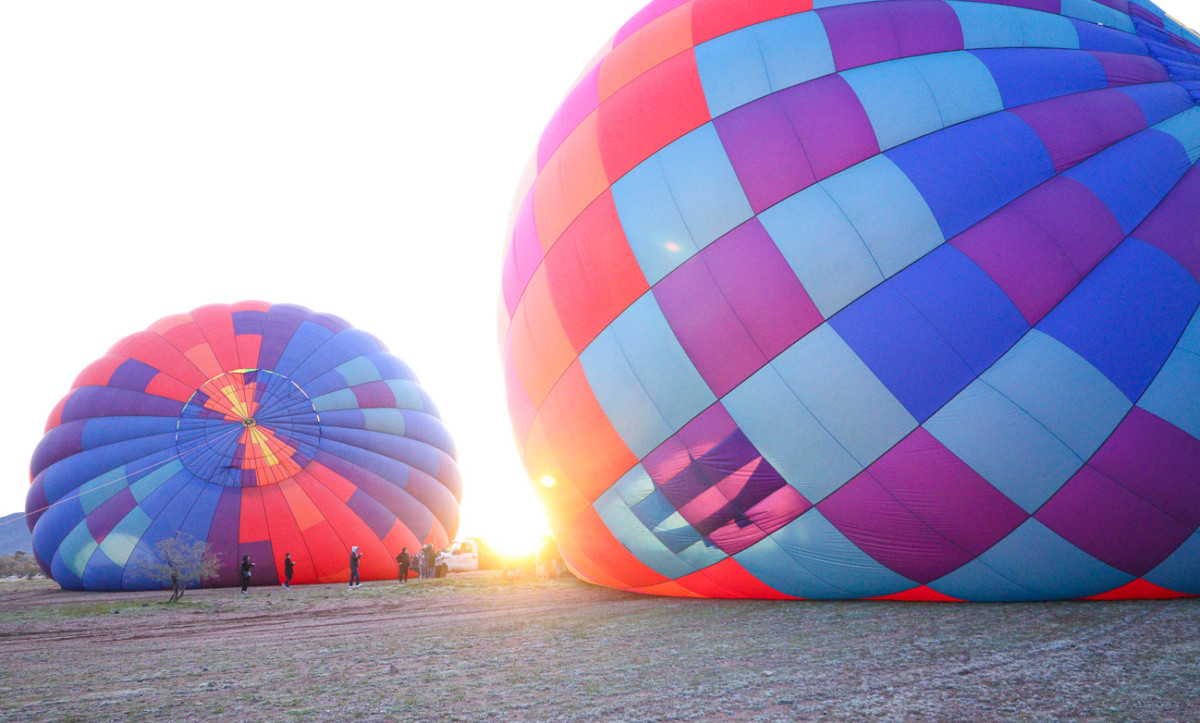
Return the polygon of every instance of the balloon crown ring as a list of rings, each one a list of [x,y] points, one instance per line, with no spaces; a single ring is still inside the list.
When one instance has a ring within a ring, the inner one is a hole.
[[[320,418],[304,390],[286,376],[264,369],[239,369],[223,373],[206,381],[191,397],[181,412],[176,431],[176,444],[182,462],[196,477],[218,485],[237,487],[276,484],[300,471],[311,461],[320,443]]]

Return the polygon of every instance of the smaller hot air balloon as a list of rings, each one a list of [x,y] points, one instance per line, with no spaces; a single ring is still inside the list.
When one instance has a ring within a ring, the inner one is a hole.
[[[154,555],[158,541],[174,537],[207,541],[220,560],[219,587],[239,584],[238,564],[246,554],[255,564],[252,584],[273,584],[282,579],[285,553],[292,553],[296,583],[347,581],[351,548],[362,551],[361,579],[394,578],[394,557],[404,545],[414,550],[426,541],[442,546],[456,533],[461,487],[453,443],[434,405],[409,368],[374,337],[335,317],[298,306],[249,301],[228,305],[210,305],[164,319],[120,342],[80,374],[66,397],[53,410],[32,459],[27,508],[35,555],[44,571],[66,589],[127,590],[159,588],[138,563]]]

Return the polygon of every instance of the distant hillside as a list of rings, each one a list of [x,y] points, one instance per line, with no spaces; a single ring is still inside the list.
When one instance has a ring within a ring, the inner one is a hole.
[[[28,553],[32,553],[31,534],[23,519],[24,513],[18,512],[0,518],[0,555],[10,555],[18,550]]]

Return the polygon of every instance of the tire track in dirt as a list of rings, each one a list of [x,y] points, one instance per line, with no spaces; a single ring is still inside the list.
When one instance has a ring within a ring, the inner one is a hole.
[[[940,719],[1103,719],[1122,709],[1130,720],[1200,719],[1200,644],[1190,643],[1200,616],[1200,601],[967,605],[872,603],[788,603],[657,598],[620,593],[571,581],[512,584],[491,576],[422,584],[369,583],[355,592],[323,585],[287,592],[257,587],[248,597],[229,590],[190,591],[182,604],[166,605],[163,593],[72,594],[50,589],[0,588],[0,657],[13,673],[0,681],[0,719],[7,709],[24,721],[77,717],[155,721],[166,715],[206,719],[278,720],[288,705],[308,719],[339,717],[367,720],[651,720]],[[71,693],[49,693],[37,681],[56,680],[72,675]]]
[[[95,644],[168,637],[182,642],[198,637],[211,640],[244,638],[248,634],[264,636],[286,632],[290,635],[304,634],[309,638],[346,636],[349,632],[366,632],[378,630],[382,616],[389,612],[403,612],[404,623],[411,627],[435,627],[444,623],[445,617],[452,616],[462,624],[469,621],[511,618],[515,615],[541,615],[556,611],[556,605],[513,605],[474,611],[449,610],[419,612],[379,609],[318,609],[288,612],[283,614],[259,613],[250,616],[228,617],[213,621],[179,622],[149,625],[132,630],[127,629],[70,631],[33,628],[0,632],[0,651],[7,644],[34,643],[44,647],[49,643],[85,640]]]

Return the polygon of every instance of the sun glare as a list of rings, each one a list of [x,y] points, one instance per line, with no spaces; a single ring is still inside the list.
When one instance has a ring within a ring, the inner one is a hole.
[[[481,537],[500,554],[506,556],[521,556],[535,552],[549,531],[544,512],[531,487],[525,482],[506,489],[503,494],[484,497],[466,496],[461,507],[461,523],[459,537]]]
[[[514,528],[507,528],[495,534],[484,536],[487,543],[498,553],[504,557],[519,557],[536,552],[548,531],[539,532],[531,528],[518,529]]]

